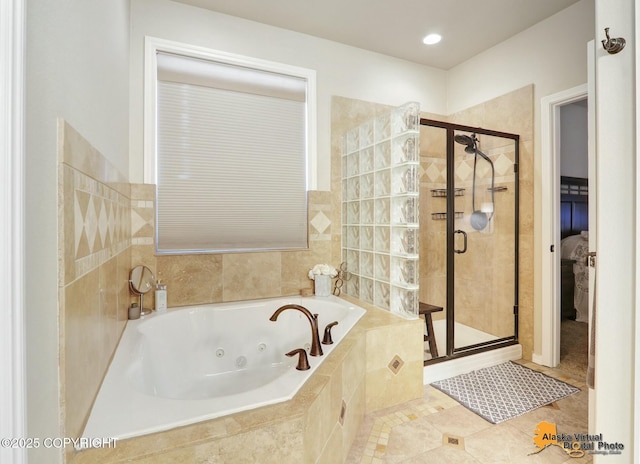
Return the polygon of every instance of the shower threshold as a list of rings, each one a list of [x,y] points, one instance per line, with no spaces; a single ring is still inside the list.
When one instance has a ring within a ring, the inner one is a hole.
[[[427,385],[433,382],[473,371],[482,368],[497,365],[512,360],[517,360],[522,358],[522,346],[518,343],[503,347],[450,359],[444,361],[426,365],[423,370],[423,384]]]
[[[498,340],[499,338],[493,335],[455,321],[454,332],[455,330],[455,348],[467,347]],[[433,321],[433,328],[439,354],[446,352],[446,320],[442,319]],[[424,353],[424,360],[427,361],[431,359],[431,355],[427,350]],[[425,342],[425,350],[429,346]]]
[[[456,357],[447,359],[443,357],[432,361],[430,354],[427,350],[429,344],[425,343],[424,361],[425,359],[424,376],[425,384],[471,371],[478,368],[492,366],[509,360],[520,359],[522,352],[521,346],[511,340],[506,340],[458,322],[454,326],[455,335]],[[434,334],[440,353],[446,352],[446,320],[438,320],[433,322]],[[497,347],[492,346],[491,342],[496,342]]]

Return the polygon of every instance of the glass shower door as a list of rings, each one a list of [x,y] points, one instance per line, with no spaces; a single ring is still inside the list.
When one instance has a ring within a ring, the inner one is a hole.
[[[453,230],[451,236],[453,243],[449,256],[453,270],[452,294],[449,299],[455,302],[453,320],[448,329],[453,332],[453,345],[447,349],[457,352],[502,342],[515,336],[517,304],[516,292],[518,188],[517,183],[517,140],[496,136],[456,130],[449,146],[452,151],[452,176],[455,194]]]
[[[424,359],[426,361],[447,355],[447,281],[447,206],[448,202],[447,173],[447,129],[423,124],[420,130],[420,164],[421,168],[420,187],[420,259],[419,263],[420,291],[419,299],[423,309],[421,316],[425,321]],[[431,335],[428,326],[430,320],[431,326]],[[433,340],[428,339],[433,334]]]

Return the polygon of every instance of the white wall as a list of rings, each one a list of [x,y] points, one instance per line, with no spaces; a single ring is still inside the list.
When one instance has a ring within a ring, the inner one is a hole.
[[[128,172],[128,106],[129,0],[98,0],[89,2],[82,0],[27,0],[26,80],[26,234],[25,290],[27,361],[27,407],[28,437],[60,437],[58,366],[59,345],[57,268],[58,264],[57,207],[57,117],[65,118],[126,176]],[[29,450],[29,461],[54,463],[60,460],[59,450],[41,448]]]
[[[534,83],[534,162],[536,175],[534,189],[534,276],[534,352],[539,354],[541,342],[541,253],[544,248],[541,242],[541,198],[540,99],[546,96],[586,83],[587,79],[587,44],[595,36],[595,13],[594,0],[581,0],[544,21],[539,23],[496,46],[451,69],[447,77],[448,112],[452,113],[529,84]]]
[[[132,0],[131,19],[131,145],[130,174],[133,182],[143,182],[143,48],[146,35],[238,54],[314,69],[317,73],[318,127],[318,190],[330,189],[330,120],[331,96],[336,95],[393,105],[400,105],[409,101],[419,101],[422,110],[441,114],[445,113],[445,84],[446,72],[318,38],[165,0]]]
[[[588,120],[586,100],[585,101],[566,105],[560,108],[560,125],[561,129],[560,140],[560,150],[561,176],[588,178]]]
[[[447,105],[448,113],[453,113],[496,97],[529,84],[535,83],[536,111],[539,111],[539,100],[543,97],[586,82],[587,74],[586,43],[593,39],[595,19],[594,0],[583,0],[486,51],[451,69],[447,77]]]

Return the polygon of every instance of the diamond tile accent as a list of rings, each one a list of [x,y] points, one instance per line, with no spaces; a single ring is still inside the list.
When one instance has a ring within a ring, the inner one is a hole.
[[[402,368],[404,364],[404,362],[400,356],[396,354],[392,359],[388,365],[389,370],[390,369],[393,374],[397,375],[400,371]]]
[[[108,218],[107,209],[109,208],[106,204],[102,203],[102,206],[99,213],[98,218],[98,230],[100,238],[100,243],[104,246],[107,242],[108,222]]]
[[[443,445],[448,446],[462,450],[464,450],[465,449],[464,444],[464,438],[453,435],[448,434],[444,433],[446,434],[443,434]]]
[[[89,201],[87,210],[86,215],[83,219],[84,219],[84,228],[86,232],[89,245],[89,251],[94,253],[94,246],[96,239],[96,233],[98,229],[97,219],[97,215],[94,201]]]
[[[462,161],[455,167],[455,172],[458,178],[463,181],[470,180],[473,173],[473,167],[469,165],[468,161]]]
[[[430,182],[436,182],[440,176],[440,171],[436,165],[432,163],[425,171],[425,173],[427,177]]]
[[[331,221],[322,211],[318,211],[310,222],[311,225],[315,228],[318,233],[323,234],[331,225]]]
[[[345,401],[342,399],[340,415],[339,416],[339,421],[340,425],[344,425],[344,420],[346,413],[347,406]]]
[[[70,282],[87,273],[128,247],[131,241],[131,221],[129,204],[130,200],[119,192],[73,168],[67,167],[60,172],[64,176],[60,186],[69,185],[68,189],[62,188],[60,194],[63,211],[61,215],[64,219],[61,226],[69,240],[64,240],[64,249],[61,254],[67,264],[61,263],[61,284]]]
[[[497,176],[502,176],[506,175],[513,174],[513,163],[508,156],[502,154],[495,160],[494,164]]]
[[[135,208],[132,208],[131,213],[131,232],[134,237],[146,224],[147,226],[147,221],[137,212]]]
[[[476,167],[476,173],[477,177],[476,181],[477,183],[479,179],[489,179],[490,181],[491,171],[490,164],[483,160],[483,162],[478,162],[477,166]]]

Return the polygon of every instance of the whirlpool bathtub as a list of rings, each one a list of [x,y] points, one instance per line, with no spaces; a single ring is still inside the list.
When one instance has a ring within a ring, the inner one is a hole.
[[[161,431],[284,401],[291,399],[324,360],[364,314],[366,310],[331,295],[327,298],[313,297],[289,297],[176,308],[162,314],[153,314],[128,323],[96,399],[83,435],[87,437],[109,437],[120,439]],[[284,310],[275,322],[268,319],[278,308],[286,304],[298,304],[318,315],[318,326],[321,340],[326,326],[335,321],[339,323],[331,330],[334,345],[322,345],[324,356],[308,356],[310,369],[302,371],[296,369],[298,356],[286,357],[286,353],[298,348],[309,348],[311,341],[311,324],[301,311]]]

